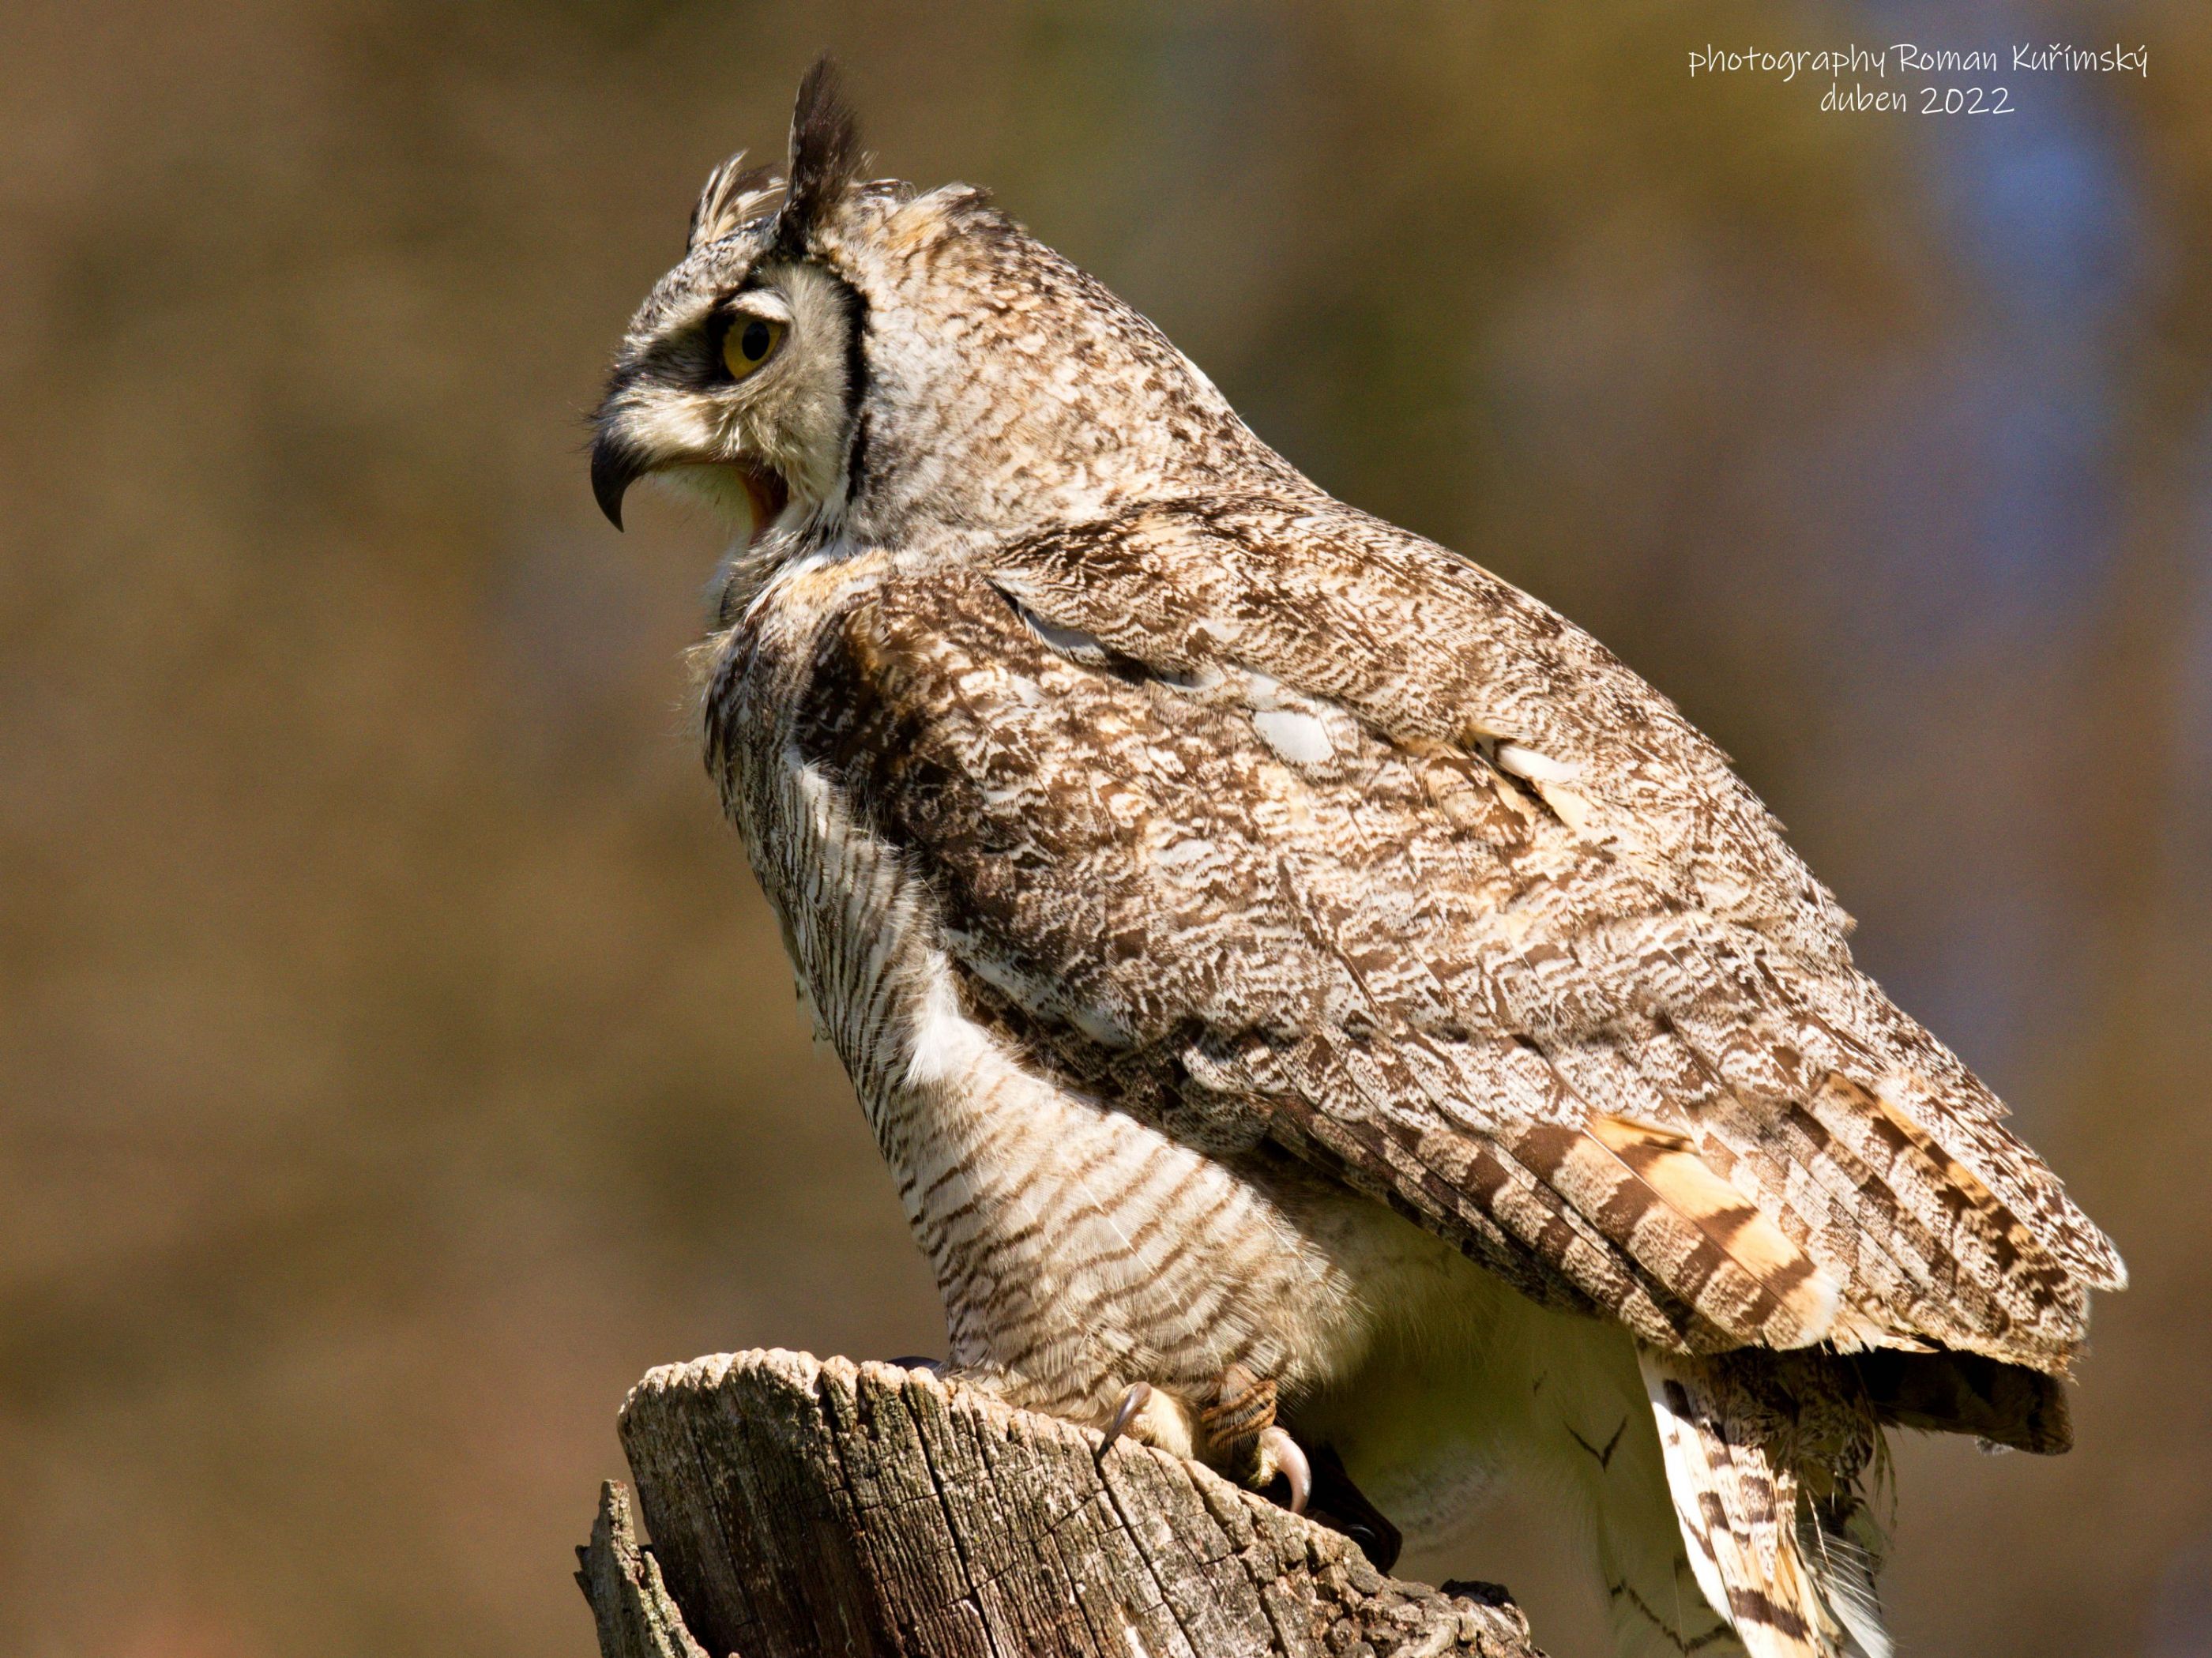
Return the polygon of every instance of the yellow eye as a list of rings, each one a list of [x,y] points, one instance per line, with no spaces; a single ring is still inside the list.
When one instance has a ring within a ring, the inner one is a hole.
[[[787,324],[741,313],[733,320],[724,339],[722,351],[725,366],[733,379],[743,380],[757,371],[778,349],[787,331]]]

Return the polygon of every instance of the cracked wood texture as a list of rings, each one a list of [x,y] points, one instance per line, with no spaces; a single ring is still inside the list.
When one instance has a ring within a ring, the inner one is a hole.
[[[1378,1658],[1541,1658],[1512,1606],[1384,1577],[1342,1536],[1289,1514],[1194,1464],[1127,1442],[1095,1464],[1096,1433],[1052,1418],[1022,1412],[923,1370],[767,1350],[654,1370],[631,1393],[620,1427],[652,1544],[640,1546],[627,1493],[610,1482],[578,1577],[597,1619],[602,1658],[842,1658],[844,1654],[939,1658],[1259,1658],[1373,1654]]]

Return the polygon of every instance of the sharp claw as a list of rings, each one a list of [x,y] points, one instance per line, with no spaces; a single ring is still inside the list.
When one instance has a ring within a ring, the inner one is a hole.
[[[1311,1467],[1304,1453],[1285,1429],[1272,1425],[1261,1432],[1258,1439],[1262,1449],[1273,1452],[1278,1467],[1290,1485],[1289,1510],[1296,1515],[1304,1514],[1312,1486]]]
[[[1147,1404],[1153,1392],[1149,1383],[1138,1381],[1127,1389],[1105,1430],[1094,1457],[1094,1462],[1102,1464],[1106,1455]]]

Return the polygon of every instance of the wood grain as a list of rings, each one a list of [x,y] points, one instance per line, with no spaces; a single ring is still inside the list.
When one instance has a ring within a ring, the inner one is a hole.
[[[1018,1412],[927,1371],[772,1350],[710,1357],[653,1370],[631,1393],[620,1427],[652,1544],[640,1545],[627,1494],[610,1482],[578,1578],[596,1615],[603,1658],[1266,1658],[1371,1653],[1381,1658],[1540,1658],[1520,1612],[1497,1593],[1452,1594],[1382,1576],[1350,1542],[1182,1460],[1125,1442],[1097,1464],[1097,1435],[1055,1418]]]

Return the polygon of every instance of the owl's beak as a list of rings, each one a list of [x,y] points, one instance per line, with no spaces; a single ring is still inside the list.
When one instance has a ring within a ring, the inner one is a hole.
[[[716,507],[748,516],[748,539],[756,539],[778,519],[790,502],[792,491],[786,478],[772,464],[745,455],[728,456],[656,445],[652,435],[655,420],[650,409],[641,419],[626,395],[629,388],[619,380],[602,403],[591,448],[590,471],[593,495],[602,512],[617,531],[623,530],[623,503],[629,488],[645,476],[665,473],[678,476],[703,491]]]
[[[591,482],[595,500],[605,515],[618,531],[623,529],[623,501],[629,486],[651,469],[651,462],[645,453],[624,437],[615,425],[602,423],[592,445],[591,455]]]

